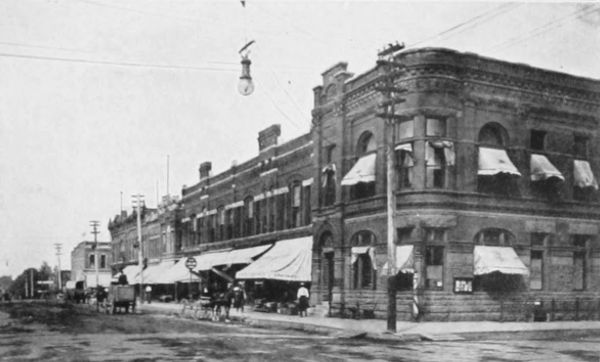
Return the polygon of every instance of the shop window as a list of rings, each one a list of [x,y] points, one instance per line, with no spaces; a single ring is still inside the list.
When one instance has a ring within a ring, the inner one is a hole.
[[[545,149],[545,141],[546,133],[545,131],[535,130],[531,130],[530,133],[530,148],[533,150],[540,150],[540,151]]]
[[[397,140],[401,140],[414,137],[414,120],[404,120],[406,121],[399,122],[397,125]]]
[[[357,258],[353,265],[353,272],[354,276],[353,280],[355,289],[368,288],[372,286],[373,280],[373,268],[371,259],[368,254],[359,254]]]
[[[572,284],[574,290],[586,290],[586,251],[575,251],[573,254],[573,277]]]
[[[487,246],[510,246],[514,244],[514,236],[508,231],[503,229],[493,228],[488,228],[490,229],[485,229],[477,233],[474,240],[475,244]]]
[[[587,136],[579,135],[574,135],[574,146],[573,152],[576,158],[588,159],[588,145],[589,139]]]
[[[95,268],[95,256],[94,254],[91,254],[89,255],[88,268]]]
[[[376,244],[375,235],[369,231],[362,231],[355,234],[352,239],[352,275],[353,287],[356,289],[375,288],[376,274],[374,264],[374,248]]]
[[[446,162],[443,148],[437,148],[428,143],[426,147],[427,147],[426,163],[426,184],[428,188],[441,188],[445,187],[445,166]]]
[[[425,285],[427,289],[438,290],[443,290],[443,276],[444,254],[444,246],[439,246],[427,246],[426,249],[425,261],[426,271],[425,269],[426,274]]]
[[[100,257],[100,268],[106,268],[106,255],[102,254]]]
[[[446,122],[444,119],[428,118],[426,121],[426,135],[429,136],[445,137],[446,135]]]
[[[544,252],[541,250],[531,250],[530,259],[530,290],[543,290],[543,258]]]

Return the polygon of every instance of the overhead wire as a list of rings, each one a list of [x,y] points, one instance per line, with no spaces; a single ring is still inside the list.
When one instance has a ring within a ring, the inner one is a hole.
[[[553,20],[533,29],[526,34],[520,36],[514,37],[503,42],[493,46],[486,50],[495,50],[513,46],[521,43],[526,40],[543,34],[559,26],[562,26],[561,22],[562,23],[573,18],[593,12],[599,10],[600,8],[599,6],[590,5],[585,7],[560,18]]]
[[[482,13],[444,30],[434,35],[408,45],[406,47],[412,47],[437,38],[446,38],[458,35],[478,25],[483,21],[492,19],[518,7],[521,4],[515,4],[509,3],[507,4],[502,4]]]

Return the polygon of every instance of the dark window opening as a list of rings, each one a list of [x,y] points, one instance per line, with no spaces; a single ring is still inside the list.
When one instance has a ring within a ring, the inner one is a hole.
[[[445,166],[446,162],[443,148],[435,148],[429,145],[428,146],[428,156],[426,173],[426,180],[428,188],[441,188],[445,187]]]
[[[589,241],[592,237],[590,235],[582,234],[573,234],[575,235],[571,235],[571,242],[574,248],[585,248],[589,245]]]
[[[360,182],[350,187],[350,198],[354,200],[354,199],[358,199],[370,197],[375,195],[375,182],[370,182],[366,183],[364,182]]]
[[[530,271],[530,289],[535,290],[543,290],[543,256],[544,252],[541,250],[531,250]]]
[[[544,180],[534,181],[531,182],[531,188],[533,195],[539,197],[554,200],[558,200],[562,198],[562,191],[563,181],[555,177],[552,177]]]
[[[414,161],[412,156],[412,152],[405,150],[397,150],[396,152],[396,156],[397,182],[397,189],[404,189],[412,187]]]
[[[500,173],[492,176],[478,176],[478,192],[483,193],[490,194],[498,196],[519,196],[518,181],[514,176],[504,173]]]
[[[446,237],[446,230],[442,228],[426,228],[425,231],[425,240],[428,242],[444,242]]]
[[[322,175],[325,179],[323,183],[324,184],[323,191],[324,192],[323,203],[324,206],[329,206],[334,204],[336,196],[335,171],[328,169]]]
[[[373,268],[371,259],[368,254],[359,254],[357,259],[353,265],[353,272],[354,276],[353,281],[355,289],[368,288],[372,286],[374,282],[374,278],[375,274]]]
[[[414,229],[414,227],[406,227],[404,228],[397,228],[397,238],[398,244],[409,244],[412,239],[412,233]]]
[[[427,246],[426,251],[425,259],[426,269],[426,274],[425,285],[427,289],[443,290],[443,276],[444,254],[444,246]]]
[[[504,147],[506,143],[507,138],[507,134],[505,129],[498,124],[491,123],[493,124],[487,124],[481,128],[478,137],[478,142],[482,145],[488,145],[500,147]]]
[[[330,145],[326,147],[326,153],[325,162],[328,164],[332,163],[334,158],[334,151],[336,146],[334,145]]]
[[[478,245],[491,246],[510,246],[514,244],[514,237],[509,231],[502,229],[493,228],[489,228],[481,231],[476,234],[474,242]]]
[[[100,268],[106,268],[106,255],[101,255],[100,260]]]
[[[586,136],[578,135],[574,135],[574,146],[573,152],[576,157],[586,159],[588,158],[588,146],[589,138]]]
[[[577,251],[573,253],[573,290],[586,290],[586,251]]]
[[[533,150],[544,150],[545,148],[545,141],[546,133],[545,131],[535,130],[531,130],[530,133],[530,148]]]
[[[531,247],[544,247],[548,234],[546,233],[539,233],[535,232],[537,233],[531,233],[530,235],[530,239]]]

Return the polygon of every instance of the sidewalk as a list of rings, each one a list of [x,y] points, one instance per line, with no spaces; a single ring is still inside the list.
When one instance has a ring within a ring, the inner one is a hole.
[[[596,331],[600,334],[600,321],[565,321],[543,322],[495,322],[491,321],[447,322],[415,322],[397,321],[397,333],[391,334],[386,332],[387,326],[387,320],[369,319],[358,320],[313,316],[303,317],[251,311],[237,312],[232,309],[230,313],[230,318],[252,326],[287,328],[350,337],[359,335],[369,338],[389,340],[457,340],[486,338],[484,336],[520,333],[521,334],[543,334],[563,332],[589,332]],[[138,305],[138,309],[143,313],[155,313],[179,315],[182,309],[181,304],[153,302],[149,304]]]

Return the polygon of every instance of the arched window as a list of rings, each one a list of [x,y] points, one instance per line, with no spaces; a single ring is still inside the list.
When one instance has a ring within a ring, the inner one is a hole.
[[[336,192],[336,169],[335,164],[331,164],[323,168],[321,178],[322,176],[322,198],[323,206],[329,206],[335,204]]]
[[[360,231],[352,236],[351,261],[353,286],[355,289],[370,288],[375,288],[376,274],[376,268],[375,251],[376,239],[374,234],[370,231]]]
[[[503,147],[507,144],[508,140],[508,135],[505,129],[500,124],[496,123],[486,123],[481,129],[478,136],[478,142],[482,145],[501,147]]]
[[[370,152],[375,151],[377,146],[372,133],[367,131],[362,134],[359,138],[357,145],[356,152],[356,156],[359,157],[363,156],[365,154]]]
[[[509,231],[504,229],[496,228],[487,228],[482,230],[481,230],[475,235],[474,240],[474,245],[493,246],[510,246],[514,244],[515,238],[513,234]]]

